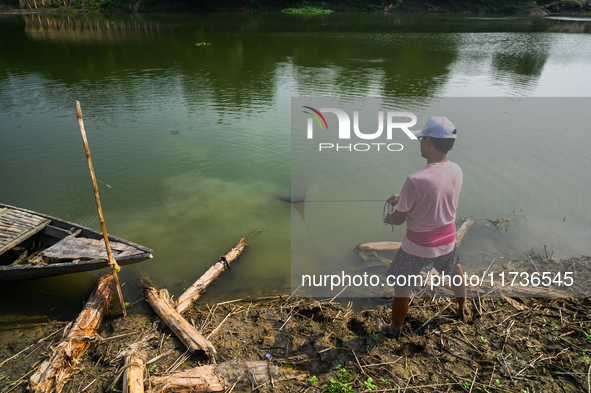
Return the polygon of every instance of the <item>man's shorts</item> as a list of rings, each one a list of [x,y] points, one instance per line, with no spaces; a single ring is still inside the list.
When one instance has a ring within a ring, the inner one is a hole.
[[[395,256],[386,276],[394,275],[394,278],[389,280],[393,283],[396,282],[393,286],[400,289],[411,289],[415,287],[415,280],[408,277],[419,275],[423,267],[433,264],[433,267],[440,273],[444,273],[451,276],[452,271],[461,260],[456,245],[454,249],[448,254],[433,258],[428,258],[420,257],[409,254],[400,248]],[[396,279],[401,275],[405,276],[405,279]],[[398,285],[398,283],[405,283],[405,285]]]

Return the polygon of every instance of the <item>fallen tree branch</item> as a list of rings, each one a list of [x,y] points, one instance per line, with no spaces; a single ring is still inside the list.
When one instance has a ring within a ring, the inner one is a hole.
[[[151,378],[152,392],[190,392],[194,393],[203,392],[218,392],[237,386],[250,385],[254,387],[273,382],[279,382],[291,379],[301,379],[304,375],[292,370],[283,369],[271,362],[265,361],[251,361],[233,360],[233,361],[197,367],[162,377]]]
[[[175,306],[177,311],[182,314],[186,310],[191,307],[194,302],[204,293],[206,289],[221,273],[227,269],[230,269],[230,263],[239,258],[244,251],[246,244],[244,243],[246,236],[243,236],[240,240],[238,244],[227,253],[219,258],[217,262],[211,267],[190,287],[177,299]]]
[[[474,221],[471,217],[467,217],[467,218],[463,220],[459,228],[457,229],[456,234],[456,246],[459,247],[463,238],[467,232],[474,222]]]
[[[154,285],[144,273],[138,273],[137,279],[143,288],[144,297],[150,306],[175,335],[187,348],[192,354],[198,350],[204,351],[208,356],[214,358],[216,351],[212,344],[192,325],[177,312],[173,305],[171,296],[166,289],[157,290]]]
[[[132,348],[126,355],[124,359],[124,365],[125,369],[123,377],[123,393],[144,393],[144,383],[143,383],[146,364],[146,354],[143,350]]]
[[[104,316],[107,312],[113,296],[112,274],[101,276],[87,303],[62,340],[54,349],[51,357],[43,361],[37,370],[30,378],[29,389],[38,392],[47,392],[60,391],[72,373],[74,366],[78,363],[78,359],[84,352],[93,338],[97,336],[97,332]]]

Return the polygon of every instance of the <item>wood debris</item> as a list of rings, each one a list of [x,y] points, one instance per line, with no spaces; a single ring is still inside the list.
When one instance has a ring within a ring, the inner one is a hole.
[[[74,322],[63,339],[52,351],[52,355],[43,361],[35,373],[31,376],[29,388],[36,392],[47,392],[60,391],[68,380],[80,358],[89,345],[91,340],[95,338],[103,318],[107,312],[113,296],[112,275],[104,275],[99,278],[97,285],[79,316]]]

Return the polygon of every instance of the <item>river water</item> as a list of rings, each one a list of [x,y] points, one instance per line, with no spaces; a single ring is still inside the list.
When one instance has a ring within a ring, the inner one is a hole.
[[[561,129],[539,130],[525,124],[516,139],[495,137],[494,115],[486,125],[470,124],[471,129],[448,157],[464,167],[465,179],[458,216],[473,216],[477,222],[462,245],[463,265],[474,267],[488,263],[495,257],[518,258],[532,250],[567,257],[590,253],[591,213],[591,186],[586,169],[590,168],[589,95],[591,88],[591,21],[583,18],[490,17],[370,14],[301,15],[236,13],[196,15],[0,15],[0,201],[96,228],[100,228],[76,118],[74,100],[80,100],[94,165],[99,184],[108,232],[154,249],[154,259],[140,264],[159,285],[178,295],[245,234],[251,233],[248,252],[208,290],[209,300],[290,292],[291,204],[281,199],[290,199],[291,97],[465,97],[526,97],[545,97],[548,117],[554,104],[566,118]],[[95,272],[1,285],[0,297],[19,300],[1,303],[0,314],[6,316],[29,314],[60,318],[74,317],[91,289]],[[401,240],[403,228],[392,232],[380,222],[383,202],[324,204],[322,221],[349,228],[344,239],[327,224],[318,226],[315,241],[330,244],[335,258],[354,264],[353,246],[364,241]],[[387,174],[336,187],[334,192],[345,199],[383,199],[399,191],[405,176],[425,165],[418,152],[408,145]],[[133,302],[141,296],[132,283],[131,267],[120,273],[126,299]],[[507,230],[484,225],[499,218],[512,218]],[[339,193],[339,187],[353,191],[345,195]],[[314,207],[306,207],[310,221]],[[567,121],[575,117],[576,130]],[[460,110],[453,121],[462,122]]]

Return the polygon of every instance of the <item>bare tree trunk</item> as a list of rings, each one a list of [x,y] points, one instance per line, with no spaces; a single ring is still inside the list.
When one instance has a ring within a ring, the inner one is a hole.
[[[219,364],[197,367],[169,375],[152,379],[152,392],[189,392],[193,393],[204,392],[218,392],[238,386],[249,385],[254,389],[270,383],[274,387],[276,382],[301,378],[296,371],[283,369],[269,361],[245,361],[235,360]]]
[[[240,239],[239,243],[226,254],[220,257],[216,263],[211,267],[190,287],[180,296],[176,303],[176,309],[179,313],[183,313],[185,311],[204,293],[206,289],[226,268],[230,268],[230,263],[232,262],[241,256],[246,246],[244,242],[246,236],[244,236]]]
[[[126,355],[124,359],[124,365],[125,369],[123,377],[123,393],[144,393],[144,375],[146,363],[146,354],[144,351],[137,349],[131,349]]]
[[[474,222],[474,221],[471,217],[467,217],[467,218],[463,220],[461,225],[460,226],[456,231],[456,246],[459,247],[462,240],[464,236]]]
[[[230,267],[230,263],[240,257],[246,246],[244,242],[246,236],[242,236],[238,244],[222,257],[190,287],[183,293],[176,303],[173,302],[171,297],[166,289],[157,290],[152,282],[145,274],[139,273],[137,278],[141,286],[144,286],[144,296],[152,308],[161,319],[173,332],[178,339],[181,340],[191,353],[200,350],[204,351],[208,356],[214,358],[216,354],[216,350],[210,342],[189,323],[180,314],[187,310],[201,295],[205,290],[225,269]]]
[[[72,373],[74,366],[78,363],[78,359],[87,348],[91,340],[96,336],[104,315],[108,312],[109,305],[113,297],[112,277],[110,274],[101,276],[96,286],[78,317],[73,323],[67,334],[57,346],[53,348],[53,354],[42,363],[30,379],[29,389],[38,392],[52,392],[61,390]]]
[[[196,330],[196,328],[183,318],[175,309],[170,295],[166,289],[157,290],[147,276],[139,274],[138,280],[144,288],[144,296],[147,302],[160,318],[170,329],[175,335],[187,348],[192,353],[198,350],[202,350],[210,357],[215,357],[216,351],[212,344]]]

